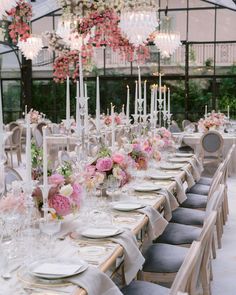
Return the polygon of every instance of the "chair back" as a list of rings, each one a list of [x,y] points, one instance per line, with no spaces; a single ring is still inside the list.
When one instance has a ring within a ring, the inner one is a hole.
[[[191,283],[192,275],[195,271],[201,250],[201,242],[195,241],[191,244],[191,245],[182,265],[181,266],[175,278],[170,290],[169,295],[179,295],[179,292],[183,292],[188,291],[190,283]]]
[[[187,120],[183,120],[182,122],[182,126],[183,130],[189,125],[192,123],[191,121]]]
[[[11,141],[12,145],[19,145],[21,142],[21,132],[22,132],[20,127],[18,126],[17,126],[13,128],[12,131]]]
[[[9,131],[11,131],[16,127],[20,127],[18,123],[14,121],[15,122],[10,122],[8,126]]]
[[[35,142],[38,147],[42,147],[43,143],[43,136],[39,129],[36,128],[34,131],[34,136]]]
[[[54,123],[52,124],[50,124],[50,129],[51,127],[52,134],[60,134],[60,129],[58,125],[59,124]]]
[[[222,203],[224,198],[225,185],[221,184],[217,187],[219,188],[215,191],[210,199],[207,204],[206,211],[206,217],[210,215],[212,211],[218,211],[221,206]]]
[[[182,131],[181,130],[177,124],[172,124],[171,126],[170,124],[169,131],[172,133],[176,133],[174,132],[178,133]]]
[[[18,181],[22,181],[22,178],[18,172],[14,169],[10,167],[7,166],[4,168],[5,172],[5,185],[8,186],[6,185],[10,185],[13,183],[11,182]]]
[[[209,216],[205,219],[203,228],[199,238],[199,240],[201,247],[199,258],[196,265],[195,272],[192,276],[191,281],[188,292],[191,294],[196,294],[197,286],[198,286],[199,276],[200,272],[203,273],[203,271],[206,276],[209,276],[210,272],[206,274],[205,273],[205,272],[209,265],[209,263],[211,256],[211,249],[214,232],[214,228],[216,223],[217,213],[216,211],[212,211]]]
[[[70,164],[71,160],[70,156],[67,151],[59,151],[58,155],[59,163],[62,165],[67,162],[69,162]]]
[[[38,129],[41,133],[42,135],[42,131],[43,127],[47,126],[48,125],[44,122],[41,122],[37,124],[36,129]]]
[[[224,172],[225,167],[225,163],[224,162],[220,164],[221,168],[217,173],[217,174],[214,175],[209,191],[208,195],[208,199],[212,199],[211,198],[214,192],[218,189],[219,185],[220,184],[222,183]]]
[[[223,139],[220,133],[216,131],[209,131],[201,137],[201,143],[200,141],[202,151],[205,153],[208,153],[213,154],[217,153],[220,155],[221,155],[223,146]]]

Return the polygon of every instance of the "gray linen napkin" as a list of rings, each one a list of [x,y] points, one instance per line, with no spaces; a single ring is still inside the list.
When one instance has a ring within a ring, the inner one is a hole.
[[[148,227],[148,235],[151,240],[153,240],[160,236],[164,231],[168,223],[166,220],[157,210],[150,206],[148,206],[146,207],[138,210],[138,211],[145,214],[149,218]]]
[[[191,173],[187,167],[185,167],[187,166],[183,167],[180,169],[186,173],[186,180],[188,184],[188,188],[191,188],[195,183],[194,179]]]
[[[176,183],[176,187],[177,199],[180,204],[182,204],[187,198],[183,185],[183,184],[179,176],[177,176],[172,179],[174,179]]]
[[[134,279],[138,271],[141,269],[145,259],[140,251],[138,247],[138,244],[135,235],[129,230],[125,229],[123,233],[117,236],[111,238],[109,239],[121,245],[124,249],[124,272],[125,280],[127,285]]]
[[[158,193],[161,195],[165,196],[164,211],[164,216],[167,221],[170,221],[172,217],[172,211],[176,209],[179,205],[176,199],[172,193],[169,190],[165,189],[161,189]]]
[[[120,295],[122,294],[118,287],[115,284],[108,276],[97,268],[95,267],[89,266],[87,270],[80,274],[76,276],[74,276],[68,279],[68,281],[80,287],[81,287],[87,291],[88,295]]]
[[[192,167],[192,174],[195,181],[199,181],[200,177],[200,174],[199,167],[197,167],[197,166],[194,159],[192,160],[189,161],[189,162]]]
[[[192,158],[194,158],[196,162],[196,166],[198,167],[200,174],[202,173],[204,169],[202,164],[202,160],[201,162],[195,154],[194,157]]]

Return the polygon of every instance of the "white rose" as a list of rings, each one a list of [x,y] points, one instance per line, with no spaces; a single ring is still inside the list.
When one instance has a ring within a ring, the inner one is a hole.
[[[73,187],[69,184],[67,185],[65,185],[61,187],[60,192],[59,190],[60,195],[67,197],[69,197],[73,192]]]

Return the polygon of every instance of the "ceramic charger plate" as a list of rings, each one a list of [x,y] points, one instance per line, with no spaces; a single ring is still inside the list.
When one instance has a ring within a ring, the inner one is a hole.
[[[116,202],[112,204],[112,208],[119,211],[124,211],[126,212],[135,210],[140,209],[146,206],[140,203],[130,202]]]
[[[115,227],[100,227],[94,228],[96,227],[90,227],[92,228],[88,228],[81,233],[82,236],[89,238],[95,239],[99,239],[111,237],[115,236],[123,232],[123,230],[119,228]]]
[[[144,183],[140,184],[137,184],[133,186],[133,188],[135,191],[142,192],[146,192],[157,191],[161,189],[161,186],[156,184],[150,183]]]
[[[73,257],[74,258],[54,258],[39,260],[30,264],[28,267],[28,271],[30,275],[35,276],[39,278],[55,280],[56,279],[61,279],[76,275],[83,272],[84,271],[88,268],[88,263],[80,259],[77,259]]]
[[[180,169],[184,166],[183,164],[175,163],[165,163],[161,165],[160,168],[164,170],[176,170]]]

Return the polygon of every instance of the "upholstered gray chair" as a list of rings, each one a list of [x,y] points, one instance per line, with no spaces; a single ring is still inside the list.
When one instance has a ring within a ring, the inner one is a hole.
[[[222,136],[219,132],[215,131],[210,131],[202,135],[200,143],[201,149],[201,150],[200,154],[203,160],[203,165],[210,165],[216,163],[217,165],[220,161],[221,163],[222,156],[223,144],[223,140]]]
[[[201,256],[201,248],[202,244],[199,242],[194,242],[189,249],[181,251],[178,263],[178,267],[176,268],[178,272],[174,280],[170,289],[159,285],[144,281],[134,281],[129,285],[123,288],[121,291],[124,295],[188,295],[185,293],[181,293],[186,291],[191,283],[194,282],[195,277],[198,277],[199,273],[199,269],[197,267],[198,261]],[[171,254],[171,258],[174,253],[166,253]],[[185,255],[181,255],[184,251]],[[172,249],[173,247],[167,247]],[[174,248],[181,248],[179,247],[174,247]],[[176,260],[175,258],[172,259]]]
[[[20,127],[18,126],[16,126],[16,127],[12,129],[12,135],[11,135],[9,143],[5,145],[5,150],[8,157],[8,153],[10,153],[10,159],[11,167],[13,167],[13,152],[16,152],[18,164],[18,166],[21,162],[21,137],[22,131]]]
[[[171,277],[173,281],[173,275],[179,266],[181,257],[186,256],[186,249],[180,249],[179,246],[171,247],[172,245],[162,244],[161,241],[156,244],[151,245],[148,249],[145,255],[145,262],[143,266],[142,275],[144,280],[148,281],[164,283],[168,282],[168,276],[169,278],[169,282],[171,282]],[[202,229],[195,227],[190,227],[200,231],[198,235],[195,239],[201,242],[205,252],[201,254],[203,259],[199,258],[199,262],[201,265],[201,279],[203,287],[204,293],[202,294],[210,294],[209,289],[209,282],[207,273],[207,269],[210,262],[211,245],[212,245],[214,229],[216,223],[217,213],[216,211],[212,211],[206,219],[204,225]],[[179,226],[189,227],[188,226],[179,224]],[[177,236],[176,232],[172,233]]]
[[[183,120],[182,123],[182,129],[184,130],[187,126],[191,124],[192,122],[188,120]]]
[[[22,178],[18,172],[14,169],[10,167],[6,166],[5,169],[5,183],[6,185],[10,185],[13,183],[11,182],[18,181],[22,181]]]

